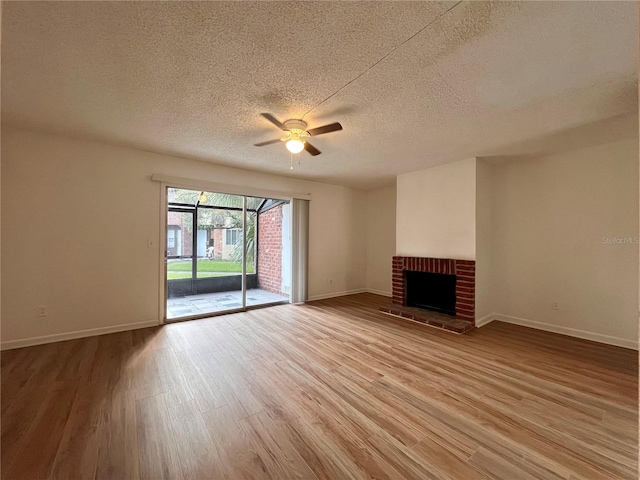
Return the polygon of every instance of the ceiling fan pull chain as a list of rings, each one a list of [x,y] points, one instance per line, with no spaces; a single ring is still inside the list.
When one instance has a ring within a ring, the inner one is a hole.
[[[290,152],[290,170],[291,170],[295,169],[293,167],[293,153]]]

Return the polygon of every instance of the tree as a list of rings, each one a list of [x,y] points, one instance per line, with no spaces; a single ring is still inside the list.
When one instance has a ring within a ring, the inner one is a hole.
[[[180,189],[169,189],[169,201],[174,202],[195,205],[199,203],[200,195],[204,195],[206,199],[201,202],[206,205],[220,207],[243,208],[243,196],[219,193],[202,192]],[[242,229],[242,211],[210,208],[196,208],[198,229],[211,231],[217,229]],[[247,211],[247,264],[254,264],[256,251],[256,213]],[[242,250],[243,240],[241,234],[233,247],[232,260],[236,262],[242,262]],[[186,216],[183,222],[183,227],[189,232],[193,233],[192,216]],[[252,197],[247,200],[252,202],[252,206],[257,206],[257,202],[261,200]]]
[[[256,247],[257,247],[255,240],[256,238],[256,223],[257,213],[253,212],[247,212],[247,229],[246,227],[247,237],[246,247],[247,255],[247,264],[255,264]],[[233,261],[238,262],[242,262],[242,238],[240,237],[234,246],[234,250],[232,256]]]

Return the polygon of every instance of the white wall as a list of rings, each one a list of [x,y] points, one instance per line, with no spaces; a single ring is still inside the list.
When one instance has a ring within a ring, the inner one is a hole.
[[[602,237],[638,237],[638,138],[631,139],[568,152],[558,155],[498,164],[493,167],[492,240],[493,310],[507,320],[625,346],[633,346],[637,340],[638,316],[638,244],[606,244]],[[559,310],[553,308],[554,302],[558,302]]]
[[[366,193],[348,188],[253,172],[125,148],[5,127],[2,132],[2,201],[3,211],[2,246],[2,343],[24,339],[89,329],[114,328],[119,325],[133,325],[159,321],[159,274],[160,184],[149,179],[153,173],[280,191],[311,193],[310,212],[309,292],[311,298],[365,289],[366,280],[366,221]],[[46,319],[36,317],[36,308],[39,304],[49,307]],[[156,241],[153,248],[146,247],[149,239]]]
[[[464,259],[475,260],[476,250],[476,158],[446,164],[415,172],[397,176],[396,255],[407,256]]]
[[[368,291],[384,295],[391,296],[392,278],[392,258],[395,254],[396,248],[396,185],[369,191],[366,198],[367,204],[366,210],[367,228],[366,232],[367,244],[367,265],[366,287]]]
[[[476,166],[476,270],[475,313],[476,323],[481,322],[494,312],[494,306],[492,282],[493,248],[493,166],[483,159],[477,159]]]
[[[399,176],[397,180],[397,206],[396,251],[397,255],[471,259],[476,260],[476,321],[501,320],[629,347],[637,347],[638,313],[638,138],[634,138],[568,151],[551,156],[494,162],[483,159],[469,159]],[[602,237],[631,237],[633,243],[605,244]]]

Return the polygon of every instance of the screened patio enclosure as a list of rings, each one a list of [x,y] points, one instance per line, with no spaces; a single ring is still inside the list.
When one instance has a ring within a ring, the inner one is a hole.
[[[166,271],[166,320],[172,320],[242,309],[259,305],[288,302],[291,287],[290,208],[289,201],[175,188],[168,187],[167,192]]]

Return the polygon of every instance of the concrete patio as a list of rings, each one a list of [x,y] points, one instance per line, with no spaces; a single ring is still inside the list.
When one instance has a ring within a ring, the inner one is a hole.
[[[229,310],[237,309],[242,307],[242,290],[212,293],[170,298],[167,301],[167,319],[169,320],[210,313],[217,313]],[[247,307],[288,301],[290,297],[277,294],[260,289],[249,289],[247,292]]]

